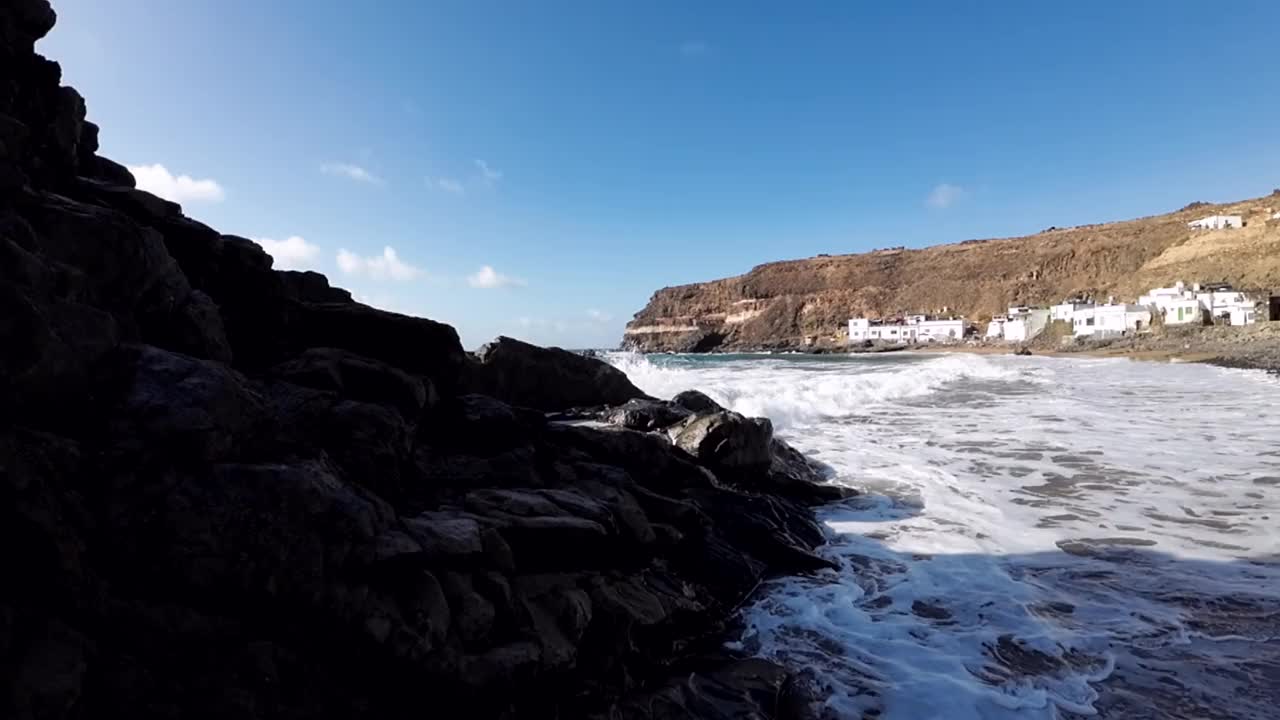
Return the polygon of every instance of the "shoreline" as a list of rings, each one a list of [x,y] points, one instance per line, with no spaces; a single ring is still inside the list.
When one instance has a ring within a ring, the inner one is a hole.
[[[1108,348],[1096,348],[1076,350],[1030,350],[1033,356],[1062,358],[1079,357],[1114,359],[1125,359],[1144,362],[1217,364],[1217,361],[1224,360],[1220,354],[1211,352],[1178,350],[1144,350],[1140,351]],[[1015,355],[1018,347],[976,346],[962,346],[930,346],[910,350],[914,352],[943,354],[962,353],[984,355]]]
[[[1024,344],[926,344],[848,348],[841,346],[779,346],[768,348],[726,348],[687,354],[704,355],[757,353],[823,356],[872,355],[900,352],[921,353],[966,353],[980,355],[1013,355],[1024,349],[1035,356],[1109,358],[1148,362],[1209,364],[1227,368],[1259,370],[1280,375],[1280,322],[1261,322],[1251,325],[1162,328],[1140,335],[1060,345],[1055,338],[1040,337]],[[631,348],[643,354],[665,354],[662,352]]]

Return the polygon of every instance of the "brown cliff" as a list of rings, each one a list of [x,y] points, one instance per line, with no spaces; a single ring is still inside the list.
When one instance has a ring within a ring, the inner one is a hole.
[[[622,344],[646,351],[699,351],[801,347],[807,344],[842,344],[847,318],[948,310],[982,322],[1013,304],[1045,304],[1076,296],[1132,298],[1153,287],[1170,285],[1175,281],[1226,281],[1246,290],[1267,290],[1280,285],[1280,219],[1271,219],[1280,209],[1280,192],[1262,198],[1218,205],[1195,203],[1173,213],[1126,221],[1049,230],[1025,237],[969,241],[920,249],[888,249],[853,255],[825,256],[763,264],[738,277],[660,289],[627,326]],[[1242,229],[1211,231],[1190,230],[1186,223],[1211,214],[1241,214],[1248,224]]]

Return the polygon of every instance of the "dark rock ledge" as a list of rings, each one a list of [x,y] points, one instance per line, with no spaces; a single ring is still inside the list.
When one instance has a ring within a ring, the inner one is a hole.
[[[97,133],[77,92],[60,84],[60,67],[32,50],[55,20],[46,0],[11,0],[0,6],[0,558],[0,717],[9,718],[673,718],[806,718],[813,700],[787,669],[716,650],[733,612],[768,575],[819,571],[828,564],[812,552],[824,537],[807,506],[839,497],[811,462],[775,438],[767,420],[744,418],[692,393],[667,404],[646,398],[617,371],[598,361],[502,339],[473,359],[446,324],[369,309],[316,273],[279,272],[259,246],[188,219],[178,206],[136,189],[128,170],[97,154]],[[545,413],[596,405],[589,424],[555,421]]]

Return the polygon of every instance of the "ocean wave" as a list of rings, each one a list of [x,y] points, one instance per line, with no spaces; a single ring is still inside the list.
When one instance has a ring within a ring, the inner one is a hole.
[[[809,372],[796,372],[795,366],[779,359],[754,359],[699,367],[663,358],[656,361],[636,353],[612,353],[606,359],[625,373],[639,388],[657,397],[668,398],[688,388],[701,390],[726,407],[746,415],[769,417],[779,428],[792,428],[857,416],[878,405],[927,396],[961,380],[1008,381],[1037,381],[1037,376],[1024,368],[1002,366],[978,355],[948,355],[887,364],[863,364],[856,360],[828,364]]]

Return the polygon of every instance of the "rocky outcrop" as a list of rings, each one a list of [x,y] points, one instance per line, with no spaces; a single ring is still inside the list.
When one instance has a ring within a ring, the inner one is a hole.
[[[654,432],[667,439],[689,459],[714,471],[718,479],[746,490],[771,494],[810,504],[845,499],[854,493],[851,489],[826,483],[827,470],[802,454],[783,440],[774,436],[772,424],[767,418],[748,418],[724,408],[707,395],[695,390],[680,392],[670,401],[647,399],[630,401],[621,406],[579,412],[578,417],[589,418],[626,429]]]
[[[135,189],[127,171],[97,154],[97,132],[75,91],[59,86],[58,66],[32,51],[55,17],[43,0],[21,0],[0,6],[0,445],[0,716],[17,720],[117,717],[147,718],[674,717],[808,718],[814,705],[789,670],[764,661],[728,657],[717,647],[734,610],[771,574],[821,571],[830,564],[813,552],[825,537],[806,505],[824,499],[815,469],[773,436],[766,422],[745,419],[687,394],[682,405],[648,400],[618,372],[597,360],[502,339],[476,360],[465,355],[451,326],[365,307],[315,273],[280,273],[258,245],[188,219],[178,206]],[[577,404],[621,404],[618,425],[553,422],[543,411]]]
[[[806,350],[843,347],[847,339],[847,320],[852,317],[888,317],[945,311],[983,322],[1015,305],[1056,303],[1073,296],[1135,298],[1153,287],[1167,286],[1180,278],[1190,282],[1225,281],[1245,290],[1269,291],[1280,284],[1280,224],[1269,217],[1280,205],[1280,195],[1234,203],[1186,208],[1173,213],[1128,221],[1050,230],[1020,238],[976,240],[919,249],[894,248],[849,255],[831,255],[763,264],[740,276],[658,290],[627,326],[622,345],[644,351],[708,352],[719,350]],[[1215,213],[1244,215],[1248,224],[1242,229],[1206,232],[1188,229],[1187,222]]]
[[[645,396],[621,371],[595,358],[557,348],[543,348],[504,336],[483,346],[476,354],[475,362],[468,368],[469,386],[472,391],[486,394],[514,404],[550,412],[585,406],[619,404]]]

